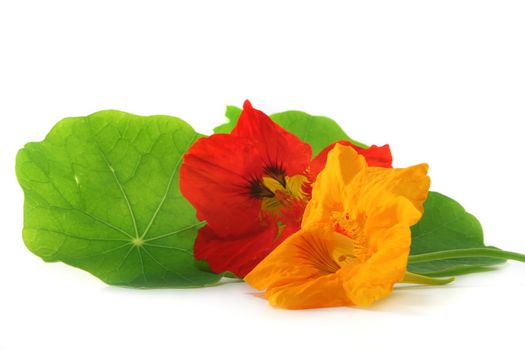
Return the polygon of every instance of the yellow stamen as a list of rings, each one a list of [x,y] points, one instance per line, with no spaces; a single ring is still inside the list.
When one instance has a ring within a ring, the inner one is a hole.
[[[305,201],[307,196],[303,191],[302,187],[307,180],[306,176],[300,175],[290,176],[285,176],[284,183],[273,177],[265,176],[262,178],[262,182],[265,188],[272,192],[275,196],[271,197],[266,197],[262,199],[262,207],[264,211],[274,212],[288,205],[295,200]]]

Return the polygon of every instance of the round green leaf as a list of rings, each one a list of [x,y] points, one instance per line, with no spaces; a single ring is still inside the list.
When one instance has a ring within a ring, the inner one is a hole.
[[[118,111],[102,111],[86,117],[67,118],[59,122],[42,142],[29,143],[17,154],[16,173],[25,195],[23,239],[28,248],[46,261],[61,261],[86,270],[109,284],[143,287],[193,287],[215,284],[221,276],[198,269],[193,258],[193,244],[197,231],[201,224],[196,218],[194,209],[179,191],[179,169],[183,155],[192,143],[200,136],[185,122],[177,118],[165,116],[142,117]]]

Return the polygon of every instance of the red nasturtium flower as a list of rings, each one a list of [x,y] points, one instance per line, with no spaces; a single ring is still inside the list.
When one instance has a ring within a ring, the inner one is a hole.
[[[313,160],[311,147],[275,123],[263,112],[255,109],[246,101],[236,126],[230,134],[217,134],[197,140],[185,154],[180,173],[180,187],[183,194],[196,208],[198,219],[206,221],[206,225],[200,229],[194,245],[194,253],[197,260],[206,260],[211,269],[217,273],[229,271],[242,278],[285,239],[300,228],[304,210],[311,196],[311,185],[326,162],[327,155],[334,145],[330,145]],[[364,149],[343,141],[343,145],[351,145],[358,153],[363,155],[370,166],[391,167],[392,159],[388,145],[381,147],[374,146]]]

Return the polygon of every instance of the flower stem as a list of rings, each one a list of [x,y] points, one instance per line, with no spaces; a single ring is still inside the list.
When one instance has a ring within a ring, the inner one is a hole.
[[[453,281],[454,281],[454,277],[446,278],[434,278],[413,273],[407,271],[404,278],[401,282],[402,283],[420,284],[435,285],[442,285],[447,284]]]
[[[418,263],[455,258],[476,257],[486,257],[506,259],[525,262],[525,255],[518,253],[500,250],[492,248],[468,248],[466,249],[457,249],[413,255],[408,257],[408,263]]]

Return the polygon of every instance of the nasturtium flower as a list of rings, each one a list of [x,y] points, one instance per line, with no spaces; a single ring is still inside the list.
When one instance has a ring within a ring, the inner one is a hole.
[[[250,285],[260,290],[265,290],[265,296],[273,306],[293,309],[343,306],[366,306],[390,294],[394,283],[402,281],[405,275],[411,239],[410,227],[421,218],[430,183],[427,173],[428,166],[423,164],[403,169],[391,169],[367,166],[365,159],[350,147],[336,145],[330,153],[325,167],[318,176],[313,188],[312,197],[306,208],[300,230],[288,238],[253,269],[245,278]]]
[[[198,218],[207,224],[200,229],[194,245],[194,253],[197,260],[206,260],[210,268],[217,273],[229,271],[242,278],[286,238],[299,229],[305,207],[311,196],[311,184],[324,165],[328,151],[333,145],[324,150],[312,161],[312,151],[310,146],[272,121],[267,115],[251,106],[250,102],[246,101],[236,126],[230,134],[217,134],[197,140],[190,148],[184,157],[180,173],[180,187],[183,194],[196,209]],[[392,158],[388,146],[364,149],[351,145],[354,149],[378,166],[391,167]]]

